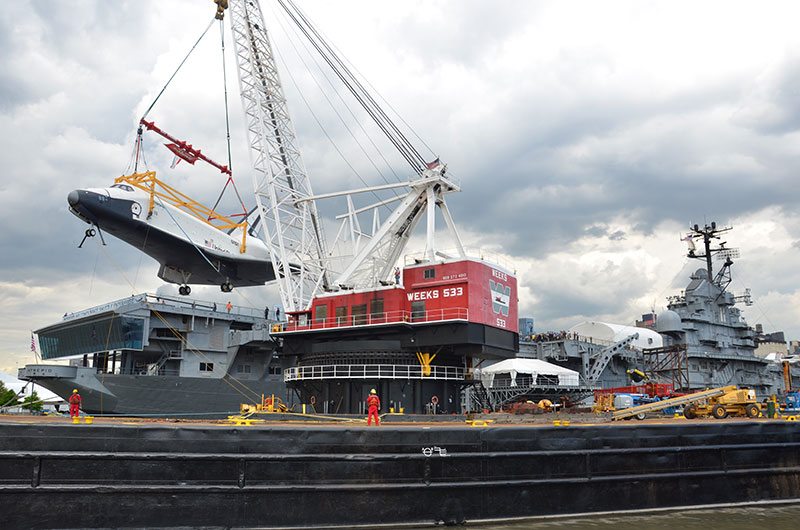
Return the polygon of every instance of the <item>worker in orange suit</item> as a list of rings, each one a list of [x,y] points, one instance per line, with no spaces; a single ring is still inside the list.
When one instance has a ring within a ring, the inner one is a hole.
[[[74,389],[71,396],[69,397],[70,409],[70,417],[79,417],[79,412],[80,406],[82,399],[76,388]]]
[[[366,401],[368,408],[368,425],[371,425],[372,418],[374,417],[376,426],[379,426],[379,421],[378,412],[381,406],[379,397],[378,397],[375,389],[371,389],[370,394],[367,398]]]

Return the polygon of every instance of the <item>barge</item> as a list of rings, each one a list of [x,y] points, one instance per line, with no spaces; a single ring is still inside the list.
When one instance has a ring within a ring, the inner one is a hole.
[[[243,527],[248,528],[368,527],[403,524],[462,524],[564,514],[641,511],[656,509],[800,499],[800,429],[795,422],[772,420],[689,421],[677,419],[654,423],[620,424],[471,426],[464,423],[399,424],[386,421],[380,426],[279,423],[246,427],[207,423],[186,424],[101,420],[96,425],[30,422],[6,417],[0,423],[0,498],[5,528]]]

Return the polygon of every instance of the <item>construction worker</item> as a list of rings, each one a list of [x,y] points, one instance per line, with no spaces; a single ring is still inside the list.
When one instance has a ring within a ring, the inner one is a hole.
[[[69,397],[70,409],[70,417],[78,417],[79,415],[80,404],[82,399],[77,389],[74,389],[71,396]]]
[[[378,412],[381,406],[379,397],[378,397],[375,389],[371,389],[370,394],[367,398],[366,401],[368,408],[368,425],[371,425],[372,418],[374,417],[376,426],[379,426],[379,421]]]

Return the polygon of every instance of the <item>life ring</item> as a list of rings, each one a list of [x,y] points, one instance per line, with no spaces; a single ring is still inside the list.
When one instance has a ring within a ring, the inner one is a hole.
[[[435,395],[434,394],[431,398],[430,402],[434,405],[435,405],[439,403],[439,398]]]
[[[312,395],[310,399],[311,406],[316,404],[316,397]]]

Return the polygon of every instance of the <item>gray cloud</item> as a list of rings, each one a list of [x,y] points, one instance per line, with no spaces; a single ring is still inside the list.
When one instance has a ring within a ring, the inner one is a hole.
[[[736,290],[753,286],[755,295],[778,304],[797,294],[798,275],[791,269],[800,247],[799,199],[796,185],[800,38],[785,20],[796,20],[797,7],[788,1],[753,8],[743,3],[718,3],[694,13],[697,25],[681,23],[680,38],[665,46],[662,27],[682,18],[672,4],[597,6],[590,2],[569,7],[510,1],[496,3],[451,1],[389,5],[310,2],[304,8],[432,148],[420,147],[425,157],[441,156],[465,190],[447,200],[469,245],[497,249],[520,263],[529,297],[520,304],[541,323],[560,327],[573,320],[602,317],[629,321],[683,287],[698,263],[681,264],[683,250],[674,246],[681,227],[706,220],[741,223],[730,239],[748,252],[735,264]],[[4,174],[0,179],[0,247],[7,249],[0,267],[2,318],[14,322],[14,341],[24,343],[27,327],[47,324],[87,293],[86,304],[129,293],[120,271],[142,289],[162,289],[153,260],[109,236],[108,257],[93,244],[76,249],[86,225],[67,212],[66,196],[73,188],[106,185],[128,168],[136,122],[214,13],[191,2],[98,2],[11,3],[0,15],[0,136]],[[279,27],[273,28],[281,59],[296,76],[281,73],[308,172],[317,193],[363,186],[355,171],[371,185],[383,182],[295,57]],[[222,162],[227,159],[217,34],[208,39],[155,107],[150,118]],[[145,136],[149,168],[203,202],[214,202],[225,179],[210,169],[182,167],[167,171],[171,157],[155,136]],[[228,63],[233,161],[236,179],[248,207],[252,205],[249,160],[232,61]],[[370,155],[389,181],[409,176],[410,170],[362,114],[357,114],[368,134],[355,133],[371,154],[371,138],[387,158]],[[794,332],[790,309],[770,320]],[[253,295],[255,306],[276,297],[272,287]],[[329,219],[341,212],[341,205],[325,204],[320,208]],[[302,101],[307,100],[326,129],[322,132]],[[724,10],[726,24],[716,26],[713,12]],[[29,314],[28,323],[12,319],[11,311]],[[5,338],[0,355],[18,348]],[[750,225],[772,231],[760,240]],[[754,37],[745,47],[740,38],[745,30]],[[328,137],[349,157],[343,162]],[[237,202],[228,197],[225,207],[232,210]]]

